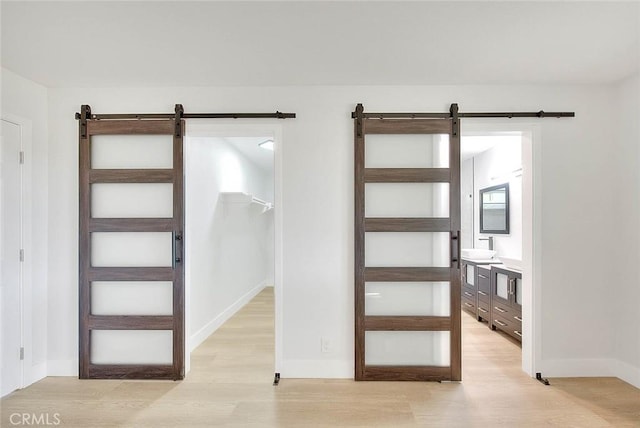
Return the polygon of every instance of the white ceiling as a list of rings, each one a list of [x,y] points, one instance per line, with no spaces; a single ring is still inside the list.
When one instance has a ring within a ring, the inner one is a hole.
[[[521,143],[521,137],[517,135],[493,135],[471,136],[466,136],[462,135],[460,143],[461,160],[463,161],[471,158],[498,145],[519,144]]]
[[[287,1],[283,2],[189,2],[185,1],[163,2],[63,2],[1,1],[2,66],[49,87],[91,86],[310,85],[356,85],[608,83],[616,81],[640,70],[640,2],[523,1],[503,2],[488,1],[334,2]]]
[[[225,137],[224,140],[236,148],[240,152],[268,175],[273,175],[274,153],[273,151],[259,147],[259,144],[267,140],[273,140],[273,137]]]

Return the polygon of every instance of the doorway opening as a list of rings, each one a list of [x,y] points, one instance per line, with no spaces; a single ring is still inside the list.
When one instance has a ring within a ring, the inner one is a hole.
[[[186,371],[207,369],[214,355],[233,363],[231,354],[237,351],[226,343],[242,341],[245,350],[251,349],[252,355],[242,355],[263,368],[279,372],[280,337],[281,279],[281,225],[282,213],[280,199],[281,132],[279,126],[243,126],[200,123],[187,126],[185,149],[185,260]],[[275,307],[275,312],[262,309]]]
[[[540,257],[534,251],[539,240],[539,229],[534,226],[539,218],[534,202],[539,187],[534,186],[534,180],[539,178],[539,165],[535,164],[536,152],[540,150],[538,127],[528,124],[481,124],[470,121],[463,129],[461,141],[461,218],[463,255],[462,283],[463,299],[461,307],[463,312],[504,336],[505,346],[509,346],[509,341],[522,347],[521,369],[533,377],[538,360],[540,339],[538,335],[539,311],[539,274]]]

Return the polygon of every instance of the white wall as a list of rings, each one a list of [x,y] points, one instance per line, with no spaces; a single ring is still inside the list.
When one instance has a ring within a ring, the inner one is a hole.
[[[609,267],[611,275],[607,282],[608,293],[615,295],[613,316],[616,321],[614,357],[618,360],[615,374],[640,388],[640,324],[639,320],[640,282],[638,271],[640,260],[640,193],[637,188],[640,183],[640,152],[639,148],[640,136],[640,74],[619,83],[615,90],[615,109],[616,113],[615,128],[611,130],[618,144],[610,149],[619,166],[616,172],[617,183],[610,191],[615,196],[614,203],[618,208],[614,222],[607,223],[612,233],[616,235],[618,243],[613,250],[617,261]],[[599,142],[607,147],[610,141]]]
[[[471,158],[461,162],[461,175],[460,179],[461,191],[461,230],[462,240],[461,242],[462,248],[473,248],[474,243],[473,226],[474,213],[473,204],[474,199],[473,176],[473,158]]]
[[[283,183],[284,247],[283,298],[284,314],[282,376],[352,377],[353,369],[353,125],[350,114],[357,102],[363,102],[367,111],[447,111],[450,102],[459,102],[462,111],[533,111],[544,110],[576,111],[575,119],[513,120],[509,123],[539,123],[542,137],[541,182],[542,243],[542,356],[537,368],[547,375],[593,375],[603,373],[602,363],[612,357],[615,343],[613,314],[602,310],[602,296],[610,292],[611,269],[620,263],[613,250],[619,245],[618,234],[603,226],[619,213],[610,190],[617,185],[617,175],[601,173],[616,170],[620,161],[610,154],[611,147],[602,143],[611,140],[614,111],[612,89],[604,86],[480,86],[362,87],[158,88],[52,89],[50,93],[50,168],[51,206],[49,224],[57,226],[50,236],[49,248],[55,263],[50,263],[49,289],[55,290],[49,309],[50,359],[70,361],[68,374],[74,374],[77,351],[77,124],[72,117],[82,103],[90,103],[95,113],[171,111],[175,102],[183,103],[187,111],[296,111],[298,119],[276,122],[283,126]],[[319,337],[332,339],[333,353],[321,353]],[[586,205],[595,194],[602,195],[603,203]],[[601,251],[591,251],[595,244]]]
[[[262,213],[262,206],[225,202],[222,192],[245,192],[264,200],[273,195],[273,176],[264,172],[222,138],[195,138],[186,136],[186,229],[185,233],[186,255],[186,280],[190,288],[189,335],[192,350],[198,345],[264,287],[270,281],[273,270],[273,241],[269,239],[269,230],[273,230],[273,212]]]
[[[25,385],[33,383],[46,375],[47,351],[47,339],[49,335],[47,328],[48,286],[48,253],[50,249],[48,245],[48,199],[50,195],[48,191],[48,117],[47,92],[46,88],[23,78],[5,69],[1,69],[1,117],[12,117],[31,126],[22,129],[30,145],[25,146],[25,154],[24,179],[26,184],[24,229],[25,255],[23,285],[24,298],[26,303],[24,317],[25,369]],[[66,304],[76,307],[74,301]]]
[[[479,239],[493,236],[494,248],[499,255],[520,260],[522,256],[522,171],[516,173],[512,172],[522,168],[521,144],[503,142],[475,156],[473,165],[474,223],[474,248],[488,248],[488,241],[479,241]],[[510,223],[509,234],[480,234],[480,204],[479,191],[484,188],[509,182],[509,219]]]

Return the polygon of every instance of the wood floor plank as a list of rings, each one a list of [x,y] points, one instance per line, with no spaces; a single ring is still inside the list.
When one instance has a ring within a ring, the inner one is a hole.
[[[413,427],[540,427],[544,426],[615,427],[638,427],[640,419],[640,390],[615,378],[551,379],[552,387],[544,386],[521,371],[521,347],[506,335],[490,331],[486,325],[463,312],[463,383],[411,382],[355,382],[350,379],[282,379],[278,387],[271,386],[274,370],[273,289],[268,287],[230,319],[193,352],[190,372],[184,381],[82,380],[72,377],[50,377],[1,399],[0,426],[12,426],[9,420],[11,413],[58,413],[61,427],[211,427]],[[343,352],[342,345],[337,343],[335,352]]]

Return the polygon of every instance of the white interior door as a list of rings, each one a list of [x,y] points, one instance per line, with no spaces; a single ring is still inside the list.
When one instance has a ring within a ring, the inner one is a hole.
[[[22,324],[22,272],[20,252],[22,245],[22,183],[20,157],[21,147],[21,130],[20,126],[2,119],[0,123],[1,135],[0,165],[1,223],[0,242],[1,240],[0,258],[1,280],[0,284],[1,320],[1,371],[0,375],[2,396],[22,387],[22,365],[21,356]]]

